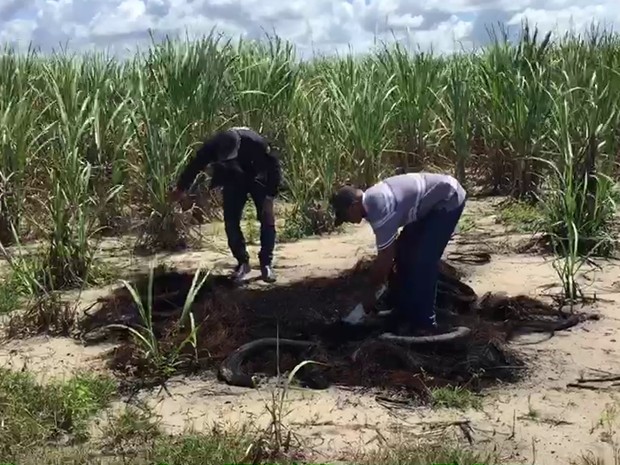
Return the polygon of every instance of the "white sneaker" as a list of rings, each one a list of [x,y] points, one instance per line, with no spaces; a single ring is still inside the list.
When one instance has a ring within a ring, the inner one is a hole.
[[[265,266],[261,267],[261,276],[262,280],[268,283],[272,283],[276,282],[276,278],[272,268],[271,266]]]
[[[235,268],[231,276],[234,280],[239,281],[244,280],[242,279],[251,272],[251,268],[249,264],[250,263],[239,263]]]

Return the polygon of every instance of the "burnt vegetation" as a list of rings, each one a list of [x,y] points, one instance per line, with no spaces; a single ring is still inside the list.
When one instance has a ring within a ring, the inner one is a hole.
[[[185,345],[173,373],[217,370],[222,381],[252,388],[262,377],[290,371],[299,363],[309,359],[320,364],[307,364],[298,373],[299,382],[310,388],[325,388],[332,385],[404,389],[416,394],[422,399],[427,398],[431,387],[467,385],[471,389],[481,388],[496,381],[515,382],[525,373],[525,362],[509,343],[516,335],[532,332],[552,332],[566,329],[589,317],[584,314],[564,312],[553,306],[525,296],[485,295],[480,297],[458,277],[462,274],[449,263],[443,262],[437,303],[440,328],[463,326],[472,329],[466,337],[438,344],[405,345],[380,339],[380,335],[386,331],[383,318],[357,327],[342,323],[341,319],[355,304],[368,262],[362,260],[355,269],[333,277],[315,278],[269,288],[236,287],[225,277],[210,275],[195,295],[190,311],[193,316],[193,325],[179,323],[194,276],[162,268],[155,270],[152,276],[151,325],[143,321],[134,297],[123,287],[101,301],[99,309],[81,322],[81,338],[92,343],[114,337],[122,342],[110,356],[110,365],[128,380],[162,379],[163,374],[153,363],[140,338],[122,329],[109,329],[111,324],[122,324],[140,331],[152,330],[159,353],[173,352],[193,334],[195,345]],[[149,277],[141,277],[134,285],[142,303],[148,301]],[[378,304],[389,309],[389,290]]]

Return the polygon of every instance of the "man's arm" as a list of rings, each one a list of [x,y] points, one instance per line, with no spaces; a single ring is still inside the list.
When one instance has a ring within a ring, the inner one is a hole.
[[[366,312],[370,312],[376,304],[376,290],[386,282],[392,269],[396,252],[396,242],[398,231],[398,225],[394,217],[384,221],[380,221],[381,226],[373,228],[375,233],[378,253],[371,266],[368,277],[368,293],[363,301],[363,305]]]
[[[206,166],[216,161],[218,152],[228,152],[234,151],[238,143],[238,134],[232,131],[222,131],[205,141],[179,176],[177,184],[177,191],[185,192],[191,185],[200,171],[204,170]],[[228,154],[222,153],[223,156]]]
[[[369,284],[374,290],[385,283],[393,266],[393,262],[395,257],[396,244],[394,241],[392,244],[379,251],[371,266],[369,274]]]
[[[177,191],[186,192],[194,181],[199,172],[205,169],[207,165],[215,161],[217,146],[217,138],[210,138],[199,148],[194,156],[182,171],[178,179],[176,186]]]
[[[281,186],[282,176],[281,164],[278,152],[272,149],[266,156],[267,173],[266,174],[266,195],[272,198],[276,196]]]

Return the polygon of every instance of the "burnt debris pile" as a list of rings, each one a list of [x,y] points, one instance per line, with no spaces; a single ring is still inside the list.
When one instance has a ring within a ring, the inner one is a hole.
[[[276,359],[281,372],[288,372],[305,359],[322,363],[305,365],[297,374],[301,383],[313,388],[323,388],[332,385],[402,388],[424,394],[430,386],[460,385],[481,386],[498,380],[514,381],[524,372],[524,362],[508,344],[515,335],[530,332],[554,332],[573,326],[588,317],[582,314],[567,314],[552,306],[526,296],[486,295],[480,297],[462,280],[458,269],[443,261],[437,303],[438,322],[444,328],[460,326],[471,329],[466,336],[438,343],[414,344],[382,339],[386,329],[380,316],[361,326],[348,326],[340,321],[359,300],[368,263],[363,261],[354,269],[332,277],[308,278],[303,281],[267,287],[236,287],[226,277],[210,276],[190,306],[196,333],[196,348],[187,343],[175,368],[183,370],[216,369],[221,380],[234,385],[252,387],[261,375],[272,376],[277,372]],[[100,301],[99,308],[85,317],[81,324],[82,340],[93,342],[114,337],[122,342],[111,358],[112,367],[133,376],[148,377],[150,368],[143,345],[125,329],[109,325],[123,325],[143,332],[146,325],[135,301],[128,289],[122,287]],[[179,321],[193,280],[193,275],[161,269],[155,272],[152,287],[152,306],[148,308],[149,277],[143,277],[132,283],[151,318],[152,339],[157,339],[159,353],[173,352],[187,338],[192,326]],[[379,304],[389,311],[391,288]]]

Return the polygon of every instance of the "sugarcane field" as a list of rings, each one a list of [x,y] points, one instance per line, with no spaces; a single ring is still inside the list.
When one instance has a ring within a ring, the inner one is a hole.
[[[619,258],[620,41],[616,33],[592,30],[587,34],[549,34],[523,23],[517,41],[497,32],[482,51],[447,54],[413,51],[399,43],[379,45],[366,53],[300,59],[293,43],[271,34],[260,40],[232,40],[214,31],[200,38],[156,40],[125,60],[93,52],[47,54],[4,47],[0,66],[0,464],[186,465],[211,464],[537,464],[620,465],[620,262]]]

